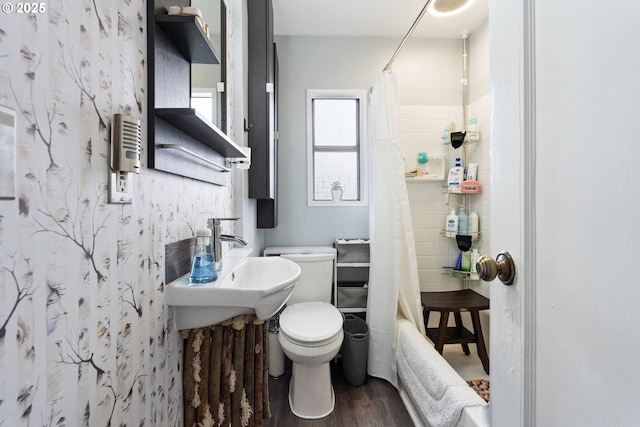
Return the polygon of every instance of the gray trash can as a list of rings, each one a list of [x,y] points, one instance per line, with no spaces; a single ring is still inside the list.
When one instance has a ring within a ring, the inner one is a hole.
[[[368,326],[364,320],[354,315],[347,314],[343,323],[344,334],[344,338],[342,346],[342,366],[343,374],[347,382],[354,386],[361,386],[364,382],[366,377],[367,367],[368,349],[369,335]]]

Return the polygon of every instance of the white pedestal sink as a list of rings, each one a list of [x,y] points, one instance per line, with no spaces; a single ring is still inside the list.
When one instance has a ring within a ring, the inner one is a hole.
[[[209,326],[242,314],[256,314],[259,320],[266,320],[276,313],[285,303],[301,273],[300,268],[296,263],[284,258],[274,256],[272,257],[251,257],[241,258],[237,257],[223,258],[223,266],[216,281],[200,285],[193,285],[188,282],[188,274],[167,285],[166,295],[168,304],[174,308],[177,329],[189,329]]]

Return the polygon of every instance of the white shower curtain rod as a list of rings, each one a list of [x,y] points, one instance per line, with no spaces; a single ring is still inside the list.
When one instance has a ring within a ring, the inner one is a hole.
[[[404,37],[387,64],[382,71],[389,71],[396,57],[399,53],[406,41],[410,36],[426,12],[429,5],[432,0],[427,0],[424,6],[414,22],[407,33]]]

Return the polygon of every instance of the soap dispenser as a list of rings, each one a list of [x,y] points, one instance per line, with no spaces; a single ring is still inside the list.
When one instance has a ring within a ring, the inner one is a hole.
[[[217,273],[215,269],[215,264],[213,252],[211,245],[211,239],[212,233],[210,229],[206,228],[196,231],[196,246],[189,281],[192,284],[201,284],[211,282],[217,280]]]

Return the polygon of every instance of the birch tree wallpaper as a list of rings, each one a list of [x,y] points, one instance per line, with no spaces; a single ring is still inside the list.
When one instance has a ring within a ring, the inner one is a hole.
[[[220,216],[232,216],[233,186],[220,187],[146,169],[146,0],[47,0],[37,13],[21,14],[5,8],[0,16],[0,104],[16,111],[16,147],[15,200],[0,200],[0,426],[174,426],[182,424],[182,343],[164,299],[164,245],[192,236],[204,210]],[[116,112],[143,118],[143,173],[133,176],[133,204],[121,206],[106,203],[111,118]]]

